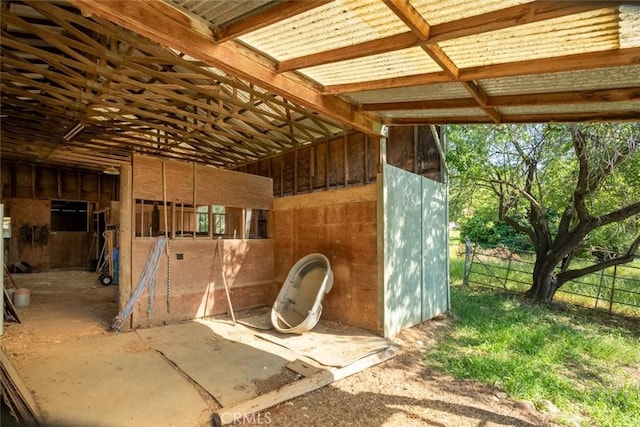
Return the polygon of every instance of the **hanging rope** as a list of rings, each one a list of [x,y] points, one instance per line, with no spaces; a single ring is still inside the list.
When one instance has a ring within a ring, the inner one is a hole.
[[[126,305],[113,320],[111,328],[117,332],[121,330],[124,321],[128,319],[132,312],[140,297],[146,288],[150,287],[149,294],[149,307],[147,313],[150,315],[152,311],[152,298],[157,270],[160,256],[165,246],[166,240],[165,236],[160,236],[155,239],[152,247],[149,253],[144,269],[137,286]]]

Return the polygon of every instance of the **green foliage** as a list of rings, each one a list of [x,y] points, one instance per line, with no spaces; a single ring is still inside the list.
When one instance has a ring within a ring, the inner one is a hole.
[[[464,125],[446,127],[447,161],[450,172],[450,215],[453,222],[466,223],[467,233],[478,235],[478,243],[489,244],[502,237],[509,239],[513,237],[496,219],[501,205],[505,214],[527,228],[533,227],[528,221],[531,198],[546,212],[552,240],[557,232],[560,219],[566,208],[572,205],[578,179],[579,164],[574,145],[577,132],[585,139],[585,158],[590,170],[589,181],[597,183],[593,191],[586,192],[586,206],[591,216],[599,216],[640,200],[640,123],[596,124]],[[622,252],[640,231],[640,219],[637,215],[614,225],[592,231],[581,244],[580,253],[585,254],[595,247]],[[524,196],[527,173],[527,162],[535,162],[535,174],[528,198]],[[492,218],[486,210],[495,212]],[[473,212],[473,217],[467,219],[469,212]]]
[[[475,244],[486,247],[493,247],[499,245],[503,245],[510,248],[512,251],[531,250],[532,246],[525,236],[517,232],[511,227],[499,219],[496,210],[489,207],[484,207],[473,212],[472,214],[462,218],[459,222],[460,232],[461,235],[467,237]]]
[[[517,299],[458,286],[451,288],[451,301],[456,320],[450,332],[439,340],[438,347],[425,356],[426,363],[457,378],[478,381],[499,387],[515,399],[527,399],[537,403],[548,399],[566,413],[590,417],[595,425],[632,426],[640,417],[640,382],[627,374],[627,370],[637,369],[640,359],[640,339],[633,324],[612,324],[610,318],[590,317],[582,313],[558,312],[544,306],[523,304]]]

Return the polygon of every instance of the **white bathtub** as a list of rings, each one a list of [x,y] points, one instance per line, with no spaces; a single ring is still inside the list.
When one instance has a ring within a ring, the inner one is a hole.
[[[313,253],[302,258],[292,267],[276,299],[271,311],[271,321],[276,330],[282,333],[295,333],[300,334],[310,330],[318,323],[322,310],[321,303],[325,294],[331,290],[333,283],[333,275],[328,258],[321,253]]]

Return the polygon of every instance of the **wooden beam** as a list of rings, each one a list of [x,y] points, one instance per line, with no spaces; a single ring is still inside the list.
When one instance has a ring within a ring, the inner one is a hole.
[[[413,47],[421,44],[439,42],[490,31],[505,29],[517,26],[608,7],[614,7],[622,2],[608,2],[598,1],[592,2],[540,1],[527,3],[479,15],[430,26],[426,38],[422,38],[412,31],[397,34],[370,41],[283,61],[278,66],[278,71],[282,72],[379,54]],[[394,4],[398,4],[397,9],[402,11],[404,0],[390,0],[385,2],[394,11]],[[413,20],[415,15],[409,12]]]
[[[429,40],[431,27],[422,15],[410,4],[408,0],[383,0],[386,6],[390,8],[394,13],[399,18],[406,24],[418,40],[423,41]]]
[[[277,64],[277,72],[283,72],[352,59],[360,58],[364,56],[386,53],[392,51],[399,50],[415,46],[417,42],[416,36],[411,32],[406,32],[397,35],[373,40],[354,45],[329,50],[305,56],[282,61]]]
[[[191,18],[168,3],[145,0],[134,2],[124,0],[104,1],[80,0],[71,0],[71,3],[82,9],[83,13],[92,13],[105,18],[164,46],[170,47],[230,74],[234,75],[348,125],[365,133],[376,135],[381,131],[381,125],[377,117],[358,112],[348,102],[336,97],[323,95],[318,89],[294,76],[275,73],[275,66],[263,58],[258,58],[255,53],[232,41],[218,44],[213,43],[213,33],[199,21]]]
[[[513,62],[459,69],[458,81],[468,81],[526,75],[548,74],[558,72],[575,71],[587,69],[606,68],[635,65],[640,64],[640,47],[586,53]],[[323,93],[328,94],[340,94],[356,92],[367,90],[375,90],[453,82],[453,78],[445,72],[437,72],[419,75],[382,79],[359,83],[324,86]]]
[[[309,0],[305,1],[295,1],[282,3],[258,13],[215,31],[214,35],[217,42],[224,42],[275,23],[318,7],[330,2],[331,0]]]
[[[487,98],[486,102],[488,106],[500,107],[513,106],[550,105],[569,104],[582,104],[604,102],[615,102],[634,101],[640,99],[640,87],[630,88],[572,91],[514,95],[493,96]],[[403,102],[361,104],[359,108],[364,111],[388,111],[411,110],[435,110],[473,108],[478,106],[474,98],[459,98],[457,99],[445,99]]]
[[[222,408],[214,412],[213,417],[214,425],[219,426],[230,424],[249,415],[271,407],[283,402],[313,391],[346,377],[369,368],[390,359],[395,356],[395,351],[392,347],[365,357],[353,363],[342,368],[324,369],[311,376],[293,382],[244,402]]]
[[[640,109],[636,110],[615,111],[607,112],[595,112],[589,113],[585,112],[573,113],[553,113],[533,114],[501,115],[501,123],[534,123],[565,122],[569,123],[576,122],[623,121],[636,121],[640,120]],[[441,124],[471,124],[494,123],[489,117],[483,116],[440,116],[436,117],[418,117],[388,118],[383,120],[383,123],[389,125],[418,125]]]

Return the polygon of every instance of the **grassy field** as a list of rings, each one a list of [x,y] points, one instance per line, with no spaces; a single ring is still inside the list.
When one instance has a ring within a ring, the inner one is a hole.
[[[540,406],[545,401],[550,401],[562,410],[566,421],[576,417],[582,418],[584,425],[611,426],[640,426],[640,320],[613,316],[602,312],[564,305],[562,309],[524,303],[520,297],[493,290],[481,290],[461,285],[464,259],[457,256],[452,248],[450,270],[452,283],[451,301],[454,320],[452,329],[440,339],[438,347],[425,356],[425,361],[431,366],[461,379],[470,379],[497,386],[515,399],[527,399]]]

